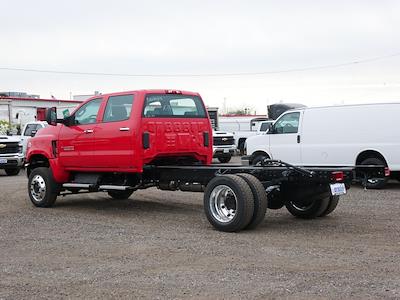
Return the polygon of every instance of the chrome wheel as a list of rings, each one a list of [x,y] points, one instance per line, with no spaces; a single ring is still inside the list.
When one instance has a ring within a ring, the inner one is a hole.
[[[233,220],[236,214],[237,203],[238,204],[236,195],[232,189],[226,185],[218,185],[211,191],[209,206],[210,204],[210,210],[213,217],[222,223],[228,223]]]
[[[43,201],[46,195],[46,184],[44,178],[40,175],[35,175],[32,179],[30,185],[30,192],[32,197],[35,201],[39,202]]]

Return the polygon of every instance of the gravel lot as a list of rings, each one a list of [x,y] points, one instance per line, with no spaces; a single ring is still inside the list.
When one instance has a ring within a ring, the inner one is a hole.
[[[400,183],[394,182],[384,191],[365,191],[359,187],[353,187],[341,201],[337,210],[328,217],[310,221],[295,219],[284,209],[276,211],[269,210],[264,222],[256,230],[237,233],[224,233],[214,230],[205,218],[202,206],[202,193],[167,192],[154,189],[135,192],[131,199],[120,201],[112,200],[104,193],[77,195],[59,199],[54,208],[46,209],[35,208],[29,201],[26,190],[27,179],[24,173],[14,177],[8,177],[0,170],[0,299],[39,298],[189,298],[291,298],[298,299],[321,298],[400,298]]]

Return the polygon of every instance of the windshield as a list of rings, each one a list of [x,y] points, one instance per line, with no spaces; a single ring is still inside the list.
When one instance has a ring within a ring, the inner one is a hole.
[[[174,95],[166,94],[150,94],[146,96],[143,114],[144,117],[161,117],[196,118],[205,118],[206,116],[205,109],[201,100],[199,96],[180,95],[172,94]]]

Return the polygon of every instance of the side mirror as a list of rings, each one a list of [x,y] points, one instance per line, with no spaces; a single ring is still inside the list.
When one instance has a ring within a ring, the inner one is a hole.
[[[31,135],[29,136],[34,137],[36,135],[37,131],[36,130],[32,130],[31,133]]]
[[[48,124],[52,126],[56,126],[57,124],[57,111],[56,107],[52,107],[46,110],[46,120]]]
[[[273,124],[269,124],[268,131],[267,129],[266,134],[274,134],[275,132],[275,130]]]

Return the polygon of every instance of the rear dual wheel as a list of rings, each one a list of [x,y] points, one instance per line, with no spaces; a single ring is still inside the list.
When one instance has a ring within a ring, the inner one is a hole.
[[[333,212],[336,208],[338,204],[339,196],[332,196],[328,197],[319,195],[313,197],[305,199],[300,199],[288,201],[285,205],[288,211],[294,216],[299,218],[308,219],[312,219],[318,217],[323,217],[328,215]]]
[[[254,228],[263,220],[267,204],[266,195],[261,183],[254,176],[247,174],[239,174],[237,175],[228,175],[218,176],[212,179],[207,186],[204,195],[204,207],[206,216],[209,222],[217,229],[221,231],[230,232],[239,231],[246,228]]]

